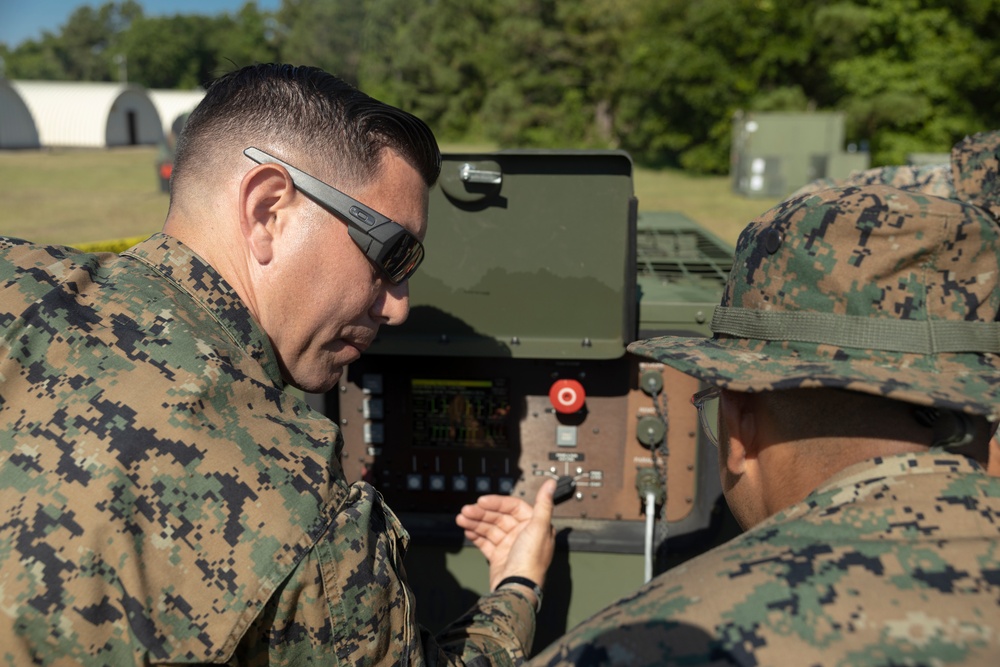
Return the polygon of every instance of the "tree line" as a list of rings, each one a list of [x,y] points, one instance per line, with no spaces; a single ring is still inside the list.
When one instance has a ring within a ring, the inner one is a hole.
[[[134,0],[77,8],[59,31],[13,46],[0,44],[5,73],[9,79],[117,81],[123,79],[152,88],[194,88],[233,68],[256,62],[280,61],[319,66],[353,83],[374,96],[418,114],[446,141],[490,141],[504,147],[623,148],[641,165],[681,167],[699,173],[727,173],[732,117],[737,110],[762,111],[840,110],[846,113],[848,141],[868,145],[874,165],[903,163],[912,152],[943,152],[968,133],[1000,127],[1000,0],[283,0],[277,12],[262,11],[251,1],[234,14],[147,16]]]

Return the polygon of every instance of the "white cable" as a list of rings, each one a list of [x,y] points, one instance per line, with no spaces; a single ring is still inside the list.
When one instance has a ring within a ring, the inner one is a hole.
[[[646,516],[645,535],[645,562],[644,583],[648,582],[652,579],[653,567],[653,544],[655,513],[655,494],[649,491],[646,495],[646,505],[645,512]]]

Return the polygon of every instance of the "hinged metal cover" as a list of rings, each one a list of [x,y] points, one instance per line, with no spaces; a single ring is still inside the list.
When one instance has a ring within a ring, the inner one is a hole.
[[[383,327],[369,353],[450,356],[591,359],[619,359],[636,332],[635,262],[635,231],[637,204],[633,194],[631,158],[623,151],[520,151],[479,154],[445,154],[440,182],[430,193],[429,227],[425,243],[427,257],[410,282],[411,313],[408,321],[399,327]]]

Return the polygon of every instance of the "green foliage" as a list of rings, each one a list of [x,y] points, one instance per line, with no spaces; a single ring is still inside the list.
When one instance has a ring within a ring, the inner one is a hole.
[[[851,134],[870,139],[873,162],[879,164],[906,162],[906,153],[920,151],[945,151],[963,134],[986,128],[978,126],[973,100],[961,90],[968,82],[981,81],[981,71],[989,65],[984,55],[997,50],[978,39],[972,26],[953,3],[910,0],[872,0],[859,8],[842,2],[817,17],[823,20],[820,41],[834,44],[841,57],[829,63],[828,72],[842,94],[838,104],[848,112]],[[979,11],[987,10],[982,2]]]
[[[259,11],[254,2],[248,2],[234,17],[227,14],[210,17],[195,15],[178,15],[159,17],[145,17],[138,3],[133,0],[107,4],[95,9],[85,5],[74,11],[58,36],[46,33],[40,40],[28,40],[4,56],[8,78],[95,81],[117,81],[126,73],[128,81],[154,88],[192,88],[203,85],[224,72],[245,64],[276,59],[278,52],[274,42],[269,16]]]
[[[535,0],[284,0],[276,13],[261,12],[251,0],[236,15],[145,17],[135,0],[76,9],[60,32],[13,47],[0,45],[8,78],[34,79],[117,80],[121,57],[126,58],[129,80],[160,88],[201,86],[219,74],[247,63],[277,60],[324,67],[379,98],[424,117],[444,141],[484,141],[505,147],[622,147],[641,164],[678,166],[699,173],[728,172],[732,116],[737,110],[774,111],[841,110],[847,114],[847,141],[869,145],[874,164],[905,162],[908,152],[944,151],[965,134],[1000,127],[1000,42],[994,36],[1000,21],[1000,0]]]
[[[128,54],[129,78],[148,87],[189,89],[204,85],[221,74],[247,64],[272,61],[278,53],[267,37],[269,28],[265,15],[261,14],[253,3],[249,3],[235,16],[223,15],[210,18],[192,15],[179,15],[144,18],[136,21],[122,39],[123,50]]]
[[[281,28],[276,35],[276,45],[284,61],[320,67],[355,85],[358,85],[358,72],[362,56],[361,39],[364,16],[364,3],[354,0],[328,0],[321,2],[309,0],[285,0],[276,17]]]
[[[118,3],[108,3],[96,9],[85,5],[74,10],[58,36],[45,32],[40,40],[30,40],[12,50],[5,56],[6,76],[12,78],[52,80],[111,80],[117,76],[118,39],[142,13],[141,6],[133,0]]]

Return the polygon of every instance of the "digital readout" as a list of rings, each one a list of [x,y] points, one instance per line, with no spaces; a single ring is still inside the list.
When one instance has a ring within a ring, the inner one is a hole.
[[[413,423],[412,444],[417,447],[431,447],[505,449],[509,447],[510,400],[506,379],[480,380],[440,379],[415,379],[411,379],[411,392]]]

